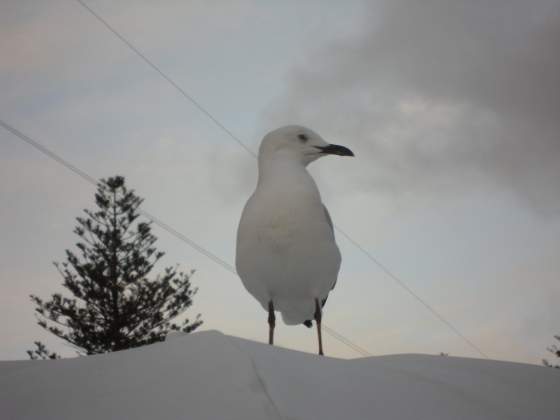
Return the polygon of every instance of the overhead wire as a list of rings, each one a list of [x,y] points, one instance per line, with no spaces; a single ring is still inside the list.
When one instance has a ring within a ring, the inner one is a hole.
[[[84,2],[81,0],[75,0],[120,40],[143,61],[163,78],[185,98],[195,106],[199,111],[205,115],[217,126],[229,136],[241,147],[248,153],[256,158],[256,154],[242,141],[232,132],[226,127],[211,113],[199,102],[191,95],[188,93],[144,54],[131,43],[128,39],[123,36],[104,19]]]

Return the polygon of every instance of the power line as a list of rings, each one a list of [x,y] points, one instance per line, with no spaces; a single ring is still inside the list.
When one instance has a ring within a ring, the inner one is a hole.
[[[20,139],[38,150],[42,153],[64,166],[68,169],[75,173],[88,182],[96,185],[97,181],[92,177],[86,173],[75,166],[71,164],[53,152],[34,140],[12,126],[1,120],[0,121],[0,125],[5,129],[13,134]]]
[[[201,112],[205,115],[217,126],[229,136],[241,147],[248,153],[255,157],[256,155],[247,145],[236,136],[226,127],[212,114],[204,107],[192,96],[189,94],[164,72],[152,61],[148,58],[140,51],[128,40],[117,31],[113,27],[82,0],[75,0],[119,39],[142,60],[155,71]]]
[[[347,346],[351,348],[356,352],[365,357],[369,357],[373,354],[362,347],[356,344],[336,331],[324,324],[323,325],[323,329],[332,336]]]
[[[406,284],[389,270],[387,267],[378,260],[369,252],[340,228],[336,227],[337,231],[343,235],[346,239],[366,255],[366,257],[375,263],[386,275],[392,279],[407,292],[425,307],[438,319],[446,325],[457,335],[467,343],[471,347],[477,351],[481,355],[486,358],[490,357],[464,335],[452,324],[416,293]]]
[[[96,186],[98,182],[95,178],[83,171],[40,143],[18,130],[4,121],[0,119],[0,126],[7,130],[20,139],[55,161],[68,169],[92,185]],[[175,229],[147,211],[140,209],[139,212],[164,230],[186,243],[198,252],[202,254],[231,273],[236,274],[235,268],[224,260],[206,249],[185,235]]]
[[[43,145],[20,131],[11,125],[0,119],[0,126],[10,132],[18,138],[74,173],[95,187],[98,183],[96,179]],[[238,276],[234,267],[218,256],[164,222],[159,218],[140,208],[139,213],[149,219],[155,224],[177,238],[186,243],[195,250],[234,275]],[[360,354],[366,356],[371,356],[371,354],[356,344],[346,337],[324,324],[323,325],[326,332],[334,338]]]
[[[256,158],[256,154],[242,141],[236,136],[205,108],[182,88],[172,79],[141,52],[127,39],[122,35],[104,19],[87,5],[83,0],[75,0],[82,6],[120,40],[141,59],[161,76],[185,98],[210,119],[213,123],[230,137],[241,147],[252,156]],[[446,325],[459,337],[478,353],[485,358],[489,358],[484,352],[463,334],[449,321],[415,293],[407,285],[376,259],[361,245],[356,241],[347,233],[339,227],[335,225],[335,229],[340,233],[352,244],[362,252],[369,259],[373,262],[387,275],[431,312],[435,316]]]

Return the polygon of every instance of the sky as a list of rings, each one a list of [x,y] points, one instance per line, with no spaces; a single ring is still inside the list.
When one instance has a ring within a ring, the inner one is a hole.
[[[335,223],[493,359],[539,364],[560,330],[560,259],[560,198],[558,191],[560,172],[560,53],[560,4],[554,0],[429,1],[215,1],[126,1],[90,0],[86,2],[254,152],[265,133],[284,124],[303,124],[330,141],[350,147],[357,156],[353,159],[325,158],[309,166]],[[234,263],[236,226],[244,204],[256,184],[256,161],[74,0],[5,1],[0,5],[0,118],[98,179],[120,173],[145,201],[144,208],[229,263]],[[64,250],[75,246],[74,219],[93,204],[94,187],[0,128],[0,359],[22,359],[34,340],[43,340],[51,349],[72,357],[74,351],[36,325],[29,293],[44,297],[61,290],[61,279],[52,262],[64,260]],[[338,234],[343,261],[339,280],[325,308],[324,323],[374,354],[423,353],[475,357],[479,355],[354,246]],[[267,341],[266,313],[243,287],[239,279],[166,232],[154,227],[158,248],[167,253],[158,269],[174,264],[196,271],[191,282],[200,289],[186,316],[202,315],[203,328],[260,341]],[[316,334],[307,328],[278,325],[275,338],[279,345],[315,353]],[[326,354],[347,358],[358,356],[350,349],[326,335]]]

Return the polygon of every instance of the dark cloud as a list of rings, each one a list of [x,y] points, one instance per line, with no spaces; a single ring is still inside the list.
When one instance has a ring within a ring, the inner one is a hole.
[[[276,122],[292,120],[303,122],[338,138],[347,138],[359,152],[366,152],[371,165],[358,178],[363,179],[360,187],[396,192],[413,192],[428,190],[455,192],[483,185],[511,189],[545,214],[559,214],[560,196],[557,188],[560,178],[560,7],[559,1],[540,0],[529,2],[520,0],[466,1],[431,0],[421,2],[393,0],[371,3],[370,26],[362,36],[330,47],[307,59],[306,65],[293,74],[288,94],[270,109],[268,117]]]

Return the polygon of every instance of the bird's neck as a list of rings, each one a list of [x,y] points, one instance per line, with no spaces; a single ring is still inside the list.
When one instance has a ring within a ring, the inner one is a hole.
[[[303,163],[289,156],[276,156],[273,158],[263,158],[262,155],[259,159],[259,175],[258,179],[257,190],[264,191],[268,191],[272,194],[279,195],[288,195],[292,196],[300,192],[305,194],[311,198],[320,199],[319,191],[313,179]]]

